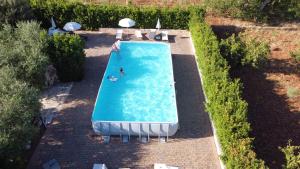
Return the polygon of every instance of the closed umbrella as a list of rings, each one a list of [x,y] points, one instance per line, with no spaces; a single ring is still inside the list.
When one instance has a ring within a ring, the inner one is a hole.
[[[64,30],[69,31],[75,31],[80,29],[81,27],[81,25],[79,23],[75,22],[68,22],[68,24],[67,22],[63,28]]]
[[[135,21],[129,18],[125,18],[120,20],[118,25],[122,27],[126,27],[128,29],[130,27],[134,26],[135,25]],[[128,34],[127,32],[127,36],[128,38]]]
[[[54,21],[53,17],[51,17],[51,26],[52,28],[56,28],[56,25]]]
[[[162,27],[161,26],[159,18],[158,18],[157,22],[156,27],[158,30]]]

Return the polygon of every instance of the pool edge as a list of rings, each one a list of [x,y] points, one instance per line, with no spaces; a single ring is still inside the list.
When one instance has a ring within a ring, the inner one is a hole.
[[[118,135],[123,134],[134,135],[147,134],[150,136],[170,136],[174,135],[177,131],[179,127],[178,111],[176,95],[175,82],[173,62],[172,55],[171,45],[169,43],[163,42],[155,42],[135,41],[121,41],[121,43],[155,43],[164,45],[168,46],[169,50],[169,57],[171,64],[172,76],[174,83],[173,90],[174,88],[174,96],[175,96],[174,100],[176,108],[176,120],[173,122],[148,122],[126,121],[112,121],[98,120],[94,120],[94,115],[95,111],[93,109],[91,120],[94,132],[97,134],[108,135]],[[99,99],[98,99],[104,78],[106,76],[107,66],[105,70],[105,71],[103,75],[94,106],[95,107]],[[108,66],[110,62],[110,57],[112,56],[112,52],[110,52],[109,57],[109,59],[107,65]],[[124,126],[128,127],[127,131]],[[150,132],[146,132],[147,128]],[[148,128],[144,126],[148,125]]]

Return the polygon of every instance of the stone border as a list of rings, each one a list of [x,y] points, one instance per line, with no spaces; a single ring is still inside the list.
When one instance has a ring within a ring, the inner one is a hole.
[[[213,130],[213,134],[215,145],[217,150],[218,158],[219,156],[219,161],[221,168],[222,169],[226,169],[226,167],[220,157],[221,157],[222,153],[223,153],[221,145],[219,141],[213,121],[209,113],[208,113],[211,124],[211,126]],[[196,53],[192,38],[190,31],[189,33],[190,37],[190,41],[192,48],[192,52],[193,50],[195,60],[197,64],[197,68],[199,76],[201,83],[201,85],[205,99],[205,102],[207,102],[207,97],[205,93],[205,91],[203,85],[202,74],[200,68],[199,70],[199,65],[196,55]]]
[[[280,27],[264,26],[240,26],[238,25],[236,26],[244,29],[257,30],[278,30],[293,31],[299,31],[300,29],[299,27]],[[226,26],[225,24],[224,26]]]
[[[53,86],[52,86],[44,91],[41,95],[40,102],[42,105],[40,112],[41,118],[42,116],[43,124],[46,126],[52,123],[53,118],[57,115],[60,110],[61,112],[62,107],[65,102],[65,101],[69,95],[70,92],[73,86],[73,82],[69,83],[60,83]]]

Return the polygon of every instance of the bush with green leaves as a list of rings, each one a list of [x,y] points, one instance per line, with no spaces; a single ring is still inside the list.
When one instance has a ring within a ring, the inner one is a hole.
[[[234,34],[233,35],[226,39],[222,39],[220,43],[220,50],[223,57],[228,61],[229,65],[233,68],[238,68],[242,66],[250,66],[254,68],[260,68],[267,60],[267,58],[270,52],[268,44],[263,42],[256,41],[255,39],[242,37],[241,37]]]
[[[55,34],[49,39],[48,54],[50,58],[50,59],[54,66],[57,70],[57,74],[60,80],[60,81],[65,82],[74,81],[78,81],[82,79],[84,74],[84,62],[85,58],[84,47],[84,42],[78,35],[64,34]]]
[[[11,67],[3,66],[5,67],[0,68],[0,162],[1,160],[0,168],[4,167],[11,168],[15,167],[8,167],[15,165],[16,161],[20,156],[25,149],[25,145],[30,141],[37,131],[36,127],[33,123],[34,119],[38,117],[40,107],[38,90],[32,87],[26,83],[17,79],[14,72]]]
[[[0,68],[4,66],[8,66],[12,68],[15,72],[17,78],[21,80],[25,81],[34,86],[41,88],[44,84],[45,72],[48,61],[48,56],[45,54],[47,46],[47,36],[45,31],[41,29],[39,23],[33,21],[31,22],[18,22],[15,28],[9,25],[4,25],[3,29],[0,32]]]
[[[251,66],[255,68],[259,68],[266,63],[268,57],[270,53],[270,48],[268,44],[269,43],[257,41],[255,39],[249,38],[244,38],[243,41],[244,44],[245,42],[245,51],[246,51],[245,55],[242,60],[242,65],[247,65]]]
[[[300,62],[300,47],[299,49],[293,52],[290,52],[290,56],[297,62]]]
[[[283,166],[284,169],[299,169],[300,167],[300,146],[292,146],[291,144],[291,140],[289,140],[288,144],[285,148],[279,147],[282,152],[284,153],[286,160],[286,165]]]
[[[18,21],[29,19],[33,17],[32,12],[30,6],[29,0],[1,0],[0,7],[0,25],[5,23],[15,25],[17,21]]]
[[[228,62],[230,66],[234,68],[239,67],[242,65],[242,61],[245,56],[246,53],[245,48],[246,48],[245,45],[240,38],[240,37],[233,34],[233,35],[229,37],[226,39],[221,39],[220,46],[220,51],[222,55]]]
[[[253,150],[252,144],[253,138],[249,137],[250,125],[247,118],[247,103],[241,98],[241,84],[239,80],[232,80],[229,76],[229,67],[226,59],[222,57],[219,47],[219,43],[210,26],[202,22],[199,22],[200,19],[195,15],[191,20],[189,25],[197,58],[199,68],[201,71],[204,89],[207,99],[205,106],[211,117],[215,125],[217,134],[223,151],[222,159],[227,168],[266,168],[264,161],[257,159],[256,154]]]
[[[124,6],[110,5],[83,4],[78,2],[66,2],[62,0],[31,0],[31,5],[36,16],[38,20],[42,21],[45,27],[50,27],[50,19],[53,15],[58,25],[61,28],[66,22],[73,21],[79,22],[82,25],[83,29],[96,30],[101,27],[111,27],[116,28],[120,19],[126,18],[130,18],[136,21],[135,27],[140,28],[155,28],[156,22],[159,17],[162,25],[162,28],[167,29],[171,28],[174,29],[187,29],[190,16],[190,9],[192,8],[198,12],[199,17],[203,18],[204,14],[204,10],[198,7],[183,8],[173,8],[145,7]]]

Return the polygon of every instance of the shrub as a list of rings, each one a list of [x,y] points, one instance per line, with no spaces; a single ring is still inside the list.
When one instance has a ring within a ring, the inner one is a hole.
[[[230,66],[234,68],[239,67],[242,65],[242,61],[245,56],[246,53],[245,48],[246,48],[245,45],[240,38],[240,37],[233,34],[233,35],[226,39],[222,39],[220,43],[220,51],[222,55],[228,62]]]
[[[293,52],[290,52],[290,55],[296,62],[300,62],[300,49],[297,50]]]
[[[249,137],[250,125],[247,118],[247,104],[241,97],[241,84],[239,80],[232,80],[229,76],[229,69],[227,61],[220,55],[219,42],[211,29],[207,24],[200,22],[198,17],[193,16],[189,25],[195,48],[200,70],[201,70],[204,90],[207,97],[206,109],[209,113],[215,125],[217,134],[223,151],[222,158],[227,168],[266,168],[262,160],[257,159],[256,154],[252,149],[252,138]]]
[[[259,42],[254,39],[246,39],[245,37],[241,38],[239,34],[237,37],[234,33],[233,35],[226,39],[222,39],[220,43],[220,50],[223,57],[228,61],[229,65],[233,68],[237,68],[243,66],[250,66],[255,68],[259,68],[265,63],[270,52],[268,44],[263,42]]]
[[[16,79],[14,71],[10,68],[5,66],[0,69],[0,159],[1,161],[0,168],[4,167],[12,168],[16,167],[8,167],[14,164],[24,150],[26,145],[31,139],[38,129],[33,125],[33,121],[38,115],[40,107],[38,91],[30,86],[24,82],[20,81]]]
[[[266,63],[268,57],[270,53],[270,48],[268,44],[264,42],[260,42],[250,38],[251,39],[243,39],[243,44],[244,42],[246,47],[245,50],[245,55],[242,60],[242,65],[249,65],[255,68],[259,68]]]
[[[50,25],[50,19],[53,15],[58,24],[61,28],[66,22],[73,21],[79,22],[83,27],[85,29],[95,30],[101,27],[118,27],[118,21],[123,18],[127,17],[132,19],[136,21],[135,27],[140,28],[155,28],[157,18],[159,18],[162,24],[162,28],[183,29],[187,29],[190,16],[190,8],[170,8],[148,7],[121,6],[111,5],[104,5],[86,4],[70,2],[66,2],[62,0],[48,0],[44,1],[38,0],[31,0],[31,5],[36,17],[48,28]],[[204,12],[201,8],[195,7],[191,7],[198,11],[198,15],[203,19]]]
[[[300,146],[292,146],[291,144],[291,140],[289,140],[287,146],[283,148],[281,147],[279,147],[281,151],[285,154],[286,161],[286,165],[284,166],[283,167],[283,168],[288,169],[299,169],[300,167]]]
[[[60,80],[64,82],[73,81],[77,81],[82,79],[84,74],[84,60],[85,56],[84,49],[84,41],[77,35],[64,34],[64,35],[55,34],[49,41],[48,53],[51,61],[56,69],[57,69],[57,73]]]
[[[253,19],[256,18],[262,19],[263,17],[262,13],[260,12],[258,12],[260,5],[260,1],[254,0],[245,1],[227,0],[205,0],[204,2],[207,7],[212,10],[222,15],[227,15],[239,18]]]
[[[15,25],[17,21],[29,19],[32,17],[32,12],[30,8],[29,0],[2,0],[0,4],[0,25],[5,23]]]
[[[300,94],[300,90],[294,87],[288,87],[287,91],[287,95],[289,98],[293,98],[299,96]]]
[[[46,32],[42,30],[37,22],[18,22],[16,29],[9,25],[4,25],[3,30],[0,31],[0,67],[4,66],[8,66],[12,68],[15,72],[18,79],[25,81],[32,85],[36,87],[42,87],[44,84],[44,75],[48,61],[48,57],[45,53],[46,46],[47,48]]]

